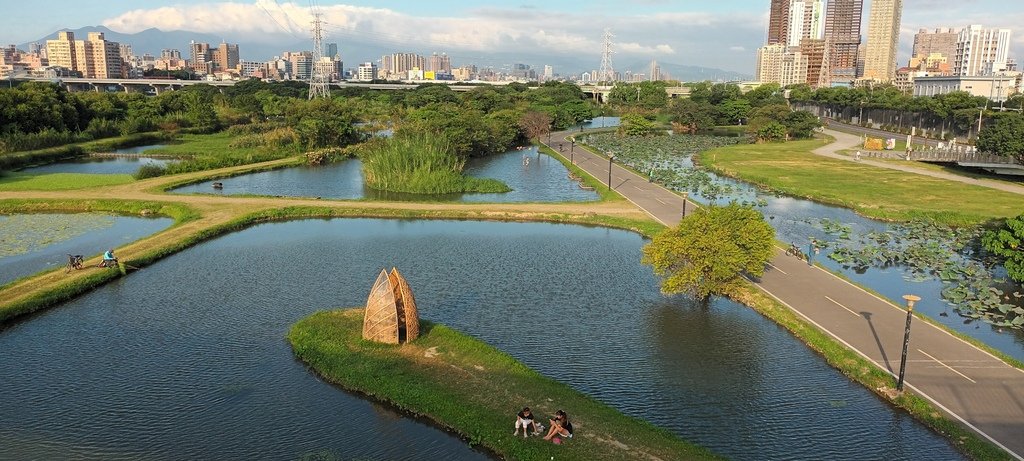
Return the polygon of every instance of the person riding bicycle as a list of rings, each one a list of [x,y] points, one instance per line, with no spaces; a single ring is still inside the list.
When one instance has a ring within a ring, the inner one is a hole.
[[[100,262],[100,267],[112,267],[117,266],[118,262],[117,258],[114,254],[112,248],[103,253],[103,259],[101,263]]]

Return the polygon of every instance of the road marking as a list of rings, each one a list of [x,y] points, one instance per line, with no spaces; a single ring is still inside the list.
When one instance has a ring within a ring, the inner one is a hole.
[[[784,275],[788,275],[788,273],[787,273],[781,269],[769,262],[766,263],[766,264],[776,270],[784,274]]]
[[[633,187],[639,191],[643,192],[643,189],[640,187],[636,185],[633,185]]]
[[[667,203],[660,199],[661,198],[655,197],[655,200],[664,205],[667,205]]]
[[[825,296],[826,299],[837,305],[841,307],[852,314],[858,317],[862,317],[861,315],[852,310],[840,303],[836,301],[828,296]]]
[[[943,366],[971,382],[972,383],[976,383],[976,381],[972,379],[960,372],[948,365],[940,361],[934,357],[920,349],[916,349],[921,353]]]

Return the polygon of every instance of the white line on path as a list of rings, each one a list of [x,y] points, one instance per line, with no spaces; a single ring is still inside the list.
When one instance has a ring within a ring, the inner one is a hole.
[[[825,296],[826,299],[837,305],[841,307],[855,316],[860,317],[861,317],[861,315],[852,310],[840,303],[836,301],[828,296]]]
[[[769,262],[766,263],[766,264],[776,270],[784,274],[784,275],[788,275],[788,273],[787,273],[781,269]]]
[[[976,381],[972,379],[960,372],[948,365],[940,361],[934,357],[920,349],[916,349],[926,356],[957,374],[966,379],[972,383],[976,383]]]

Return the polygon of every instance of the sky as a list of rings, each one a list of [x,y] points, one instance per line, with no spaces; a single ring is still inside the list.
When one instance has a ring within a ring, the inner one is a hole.
[[[425,45],[452,56],[457,66],[493,52],[513,53],[520,51],[557,56],[575,55],[594,62],[594,68],[600,67],[602,30],[609,27],[614,35],[614,62],[651,61],[708,67],[753,74],[756,49],[764,43],[770,0],[479,0],[391,0],[293,0],[178,1],[170,0],[108,0],[87,3],[80,0],[44,0],[38,4],[19,0],[0,0],[0,43],[25,43],[64,28],[103,25],[119,32],[132,33],[154,27],[164,30],[185,30],[217,34],[232,42],[283,40],[291,43],[308,37],[311,4],[324,13],[326,42],[338,42],[344,56],[345,39],[373,41],[401,52],[405,46]],[[914,34],[919,28],[962,27],[971,24],[1005,28],[1024,23],[1024,0],[904,0],[898,63],[907,64]],[[1024,30],[1014,30],[1011,58],[1024,48]],[[870,0],[865,0],[862,34],[866,36]],[[372,58],[353,56],[355,61]]]

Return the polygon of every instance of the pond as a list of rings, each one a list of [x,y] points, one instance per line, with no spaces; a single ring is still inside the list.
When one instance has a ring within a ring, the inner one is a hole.
[[[713,183],[719,186],[714,196],[704,195],[689,187],[690,198],[701,203],[726,204],[733,200],[756,205],[775,229],[777,238],[784,242],[795,243],[806,253],[811,238],[825,242],[834,242],[838,237],[826,233],[822,225],[824,220],[840,223],[849,227],[851,234],[862,235],[872,231],[884,232],[893,228],[891,224],[863,217],[850,210],[768,192],[748,183],[707,173]],[[1024,331],[997,327],[980,321],[971,321],[955,313],[943,299],[942,293],[943,285],[939,279],[913,280],[905,266],[871,267],[861,271],[845,267],[827,256],[835,249],[826,245],[813,260],[863,286],[867,287],[899,305],[903,305],[902,296],[909,293],[923,298],[914,308],[948,327],[973,337],[1019,360],[1024,360]],[[686,171],[694,168],[690,154],[676,156],[666,153],[646,154],[621,148],[617,142],[615,148],[617,158],[639,171],[650,171],[652,166],[658,169]],[[601,145],[596,139],[590,138],[591,145]],[[652,150],[648,145],[645,150]]]
[[[165,166],[178,160],[169,158],[158,158],[141,155],[148,150],[165,146],[163,145],[147,145],[114,150],[101,156],[90,156],[68,161],[64,161],[36,167],[25,168],[19,172],[30,174],[70,173],[89,174],[134,174],[141,166],[149,164],[160,166]]]
[[[248,174],[189,185],[175,189],[174,193],[212,193],[229,195],[242,194],[301,197],[318,197],[338,199],[360,199],[482,202],[535,202],[594,201],[600,198],[595,191],[581,189],[578,182],[568,178],[568,170],[558,160],[538,152],[534,146],[491,156],[469,159],[464,172],[467,176],[493,178],[504,181],[513,191],[501,194],[459,194],[437,195],[402,194],[377,191],[364,186],[361,163],[358,159],[348,159],[329,165],[296,167]],[[213,189],[214,181],[223,184],[223,189]]]
[[[539,371],[620,409],[737,460],[794,459],[962,460],[948,442],[833,369],[784,329],[745,307],[721,298],[702,308],[681,297],[663,298],[651,270],[639,263],[643,238],[618,230],[555,224],[354,219],[297,221],[262,225],[199,245],[0,332],[0,383],[0,458],[113,458],[198,459],[294,458],[313,453],[329,453],[340,459],[482,459],[457,439],[323,383],[296,361],[283,337],[291,324],[315,310],[363,305],[378,270],[397,265],[409,280],[422,316],[479,337]],[[523,405],[537,402],[509,402],[510,416]]]
[[[91,213],[75,214],[32,214],[0,216],[0,286],[19,278],[66,265],[68,254],[82,254],[87,258],[158,232],[172,225],[174,220],[167,218],[140,218]]]

